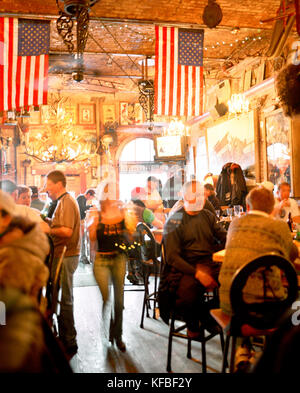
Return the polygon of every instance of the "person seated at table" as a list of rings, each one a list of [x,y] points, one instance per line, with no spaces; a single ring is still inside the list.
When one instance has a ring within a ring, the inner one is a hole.
[[[25,204],[19,204],[18,202],[19,196],[18,191],[18,187],[13,181],[9,180],[2,180],[0,183],[0,189],[1,189],[11,195],[16,204],[15,206],[16,214],[17,215],[29,220],[35,223],[38,223],[42,231],[46,233],[50,233],[50,228],[48,224],[41,218],[40,211],[34,208],[29,207]]]
[[[184,205],[184,201],[182,195],[183,190],[182,188],[179,194],[180,195],[180,199],[174,204],[172,208],[169,212],[169,217],[173,214],[181,209]],[[216,215],[216,211],[212,203],[208,200],[204,188],[204,200],[205,198],[203,209],[209,210],[209,211],[215,215]],[[222,210],[220,210],[220,215],[222,212]]]
[[[147,195],[147,193],[145,189],[141,187],[135,187],[131,192],[131,201],[126,205],[125,212],[125,220],[126,226],[129,230],[132,235],[132,239],[134,242],[134,235],[136,227],[139,222],[143,222],[152,227],[153,226],[159,229],[163,229],[163,222],[156,218],[153,212],[145,206],[145,202]],[[135,258],[136,253],[136,249],[132,249],[130,252],[128,264],[128,272],[127,279],[133,284],[138,284],[143,282],[143,278],[141,272],[141,265],[138,254]]]
[[[147,179],[146,195],[146,199],[144,201],[145,206],[149,209],[152,210],[158,220],[162,221],[163,223],[165,222],[164,209],[163,203],[160,191],[161,189],[161,185],[160,180],[153,176],[149,176]]]
[[[286,222],[287,222],[289,217],[289,213],[291,213],[291,217],[294,222],[300,223],[300,218],[298,205],[296,200],[289,198],[291,189],[289,183],[284,182],[279,184],[277,190],[278,198],[276,198],[274,211],[273,212],[274,217],[278,218]]]
[[[40,229],[38,225],[25,218],[17,216],[17,212],[16,205],[10,195],[0,190],[0,286],[16,288],[29,295],[36,301],[42,287],[46,285],[47,280],[49,276],[49,272],[44,262],[49,251],[49,245],[47,237]]]
[[[208,200],[213,206],[216,212],[218,209],[222,214],[222,210],[220,202],[215,193],[214,188],[211,184],[207,183],[204,186],[204,193],[206,200]]]
[[[273,252],[293,262],[298,257],[298,248],[294,245],[288,225],[283,221],[275,219],[271,216],[275,202],[273,194],[264,187],[256,187],[250,191],[246,198],[247,214],[232,221],[229,227],[225,249],[226,251],[219,275],[220,289],[219,287],[220,305],[224,313],[230,315],[232,313],[229,296],[232,277],[241,266],[255,259],[264,254]],[[252,297],[257,297],[262,296],[262,280],[258,280],[250,284],[248,292]],[[281,277],[277,273],[276,269],[273,268],[271,276],[276,284]],[[278,296],[283,296],[283,286],[278,284],[278,289],[273,289]]]
[[[203,184],[194,180],[186,183],[183,187],[183,207],[169,217],[164,227],[163,243],[165,247],[166,264],[162,272],[160,285],[159,296],[160,313],[163,320],[168,323],[169,316],[172,306],[176,305],[176,309],[180,310],[187,325],[189,338],[198,338],[200,322],[203,322],[208,330],[216,329],[216,325],[209,313],[209,308],[217,306],[208,302],[204,302],[204,293],[218,286],[219,265],[211,260],[213,252],[224,247],[226,238],[226,232],[218,222],[216,216],[203,207],[205,201]]]

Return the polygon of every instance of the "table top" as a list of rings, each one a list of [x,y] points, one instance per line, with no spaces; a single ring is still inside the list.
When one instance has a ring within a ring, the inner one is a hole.
[[[222,263],[224,259],[226,251],[226,249],[224,249],[219,251],[215,253],[214,253],[212,257],[213,261],[217,262]],[[300,241],[294,240],[294,244],[298,247],[298,252],[299,258],[297,258],[294,262],[294,264],[297,270],[300,270]]]

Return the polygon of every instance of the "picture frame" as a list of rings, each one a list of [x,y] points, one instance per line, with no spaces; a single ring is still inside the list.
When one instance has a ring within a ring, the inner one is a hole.
[[[98,177],[98,168],[96,166],[92,166],[91,169],[91,178],[93,179],[97,179]]]
[[[79,124],[85,125],[90,124],[95,124],[95,111],[94,104],[79,104]]]
[[[254,110],[246,113],[242,114],[237,117],[231,118],[223,122],[217,123],[211,127],[207,127],[207,153],[209,166],[208,168],[209,172],[216,174],[220,173],[225,162],[235,162],[239,164],[243,170],[255,165],[255,119]],[[243,134],[239,131],[243,129]]]
[[[138,103],[136,103],[134,107],[135,115],[135,124],[140,124],[144,123],[144,112],[142,106]]]
[[[263,82],[265,73],[265,62],[263,62],[254,70],[255,78],[255,84],[259,84]]]
[[[247,70],[244,75],[244,89],[242,90],[246,91],[250,89],[251,85],[252,70],[250,69],[251,70]]]
[[[30,111],[30,115],[29,124],[32,125],[36,125],[41,124],[41,112],[39,111]]]
[[[50,105],[42,105],[41,108],[41,123],[43,124],[47,124],[51,123],[56,122],[56,118],[52,112],[50,111],[49,110]]]
[[[68,105],[70,106],[65,106],[65,110],[68,116],[69,114],[70,118],[71,120],[72,118],[72,124],[77,124],[77,113],[76,106],[74,105]]]
[[[104,128],[107,123],[114,123],[116,120],[115,105],[113,104],[105,104],[102,106],[103,114],[103,120]]]
[[[264,120],[265,150],[265,177],[276,186],[277,185],[282,182],[288,182],[291,186],[292,194],[293,192],[292,161],[291,130],[291,120],[285,116],[281,108],[276,110],[266,114],[265,113]]]
[[[127,125],[129,124],[128,113],[128,103],[126,102],[120,102],[120,125]]]

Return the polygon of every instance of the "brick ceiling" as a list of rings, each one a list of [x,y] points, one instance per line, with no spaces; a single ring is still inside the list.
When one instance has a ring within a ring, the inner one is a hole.
[[[155,40],[154,27],[155,23],[167,24],[174,24],[185,27],[205,27],[202,20],[203,11],[209,0],[100,0],[91,8],[90,17],[89,35],[84,56],[86,83],[108,91],[136,88],[136,82],[141,76],[141,66],[139,61],[147,56],[151,57],[155,56]],[[209,84],[221,78],[223,72],[227,65],[235,64],[246,57],[262,55],[268,47],[272,33],[273,21],[261,24],[260,21],[275,16],[281,0],[217,0],[223,12],[223,19],[218,27],[214,29],[205,28],[204,53],[204,65],[206,81]],[[0,5],[0,13],[6,13],[11,15],[36,16],[51,19],[50,75],[62,75],[66,84],[72,71],[72,64],[66,48],[56,30],[56,19],[58,15],[58,11],[55,0],[1,0]],[[235,34],[231,31],[235,27],[239,27],[239,32]],[[150,77],[154,72],[154,67],[149,67]]]

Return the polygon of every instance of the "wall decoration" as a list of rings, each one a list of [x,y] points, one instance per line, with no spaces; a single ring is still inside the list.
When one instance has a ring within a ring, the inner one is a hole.
[[[282,109],[280,109],[266,115],[264,120],[266,140],[267,170],[268,181],[269,180],[275,185],[281,182],[287,182],[291,185],[291,174],[290,170],[291,166],[291,145],[290,141],[291,139],[290,134],[291,124],[290,119],[284,116]]]
[[[94,104],[79,104],[79,124],[84,124],[82,125],[89,124],[94,124],[95,122],[95,117]]]
[[[115,112],[115,105],[113,104],[109,105],[103,105],[103,121],[104,127],[106,123],[114,123],[116,119]]]
[[[260,84],[264,80],[265,68],[265,64],[264,62],[258,66],[254,71],[255,78],[255,82],[256,84]]]
[[[53,122],[57,121],[56,120],[56,116],[54,112],[50,110],[50,105],[42,105],[41,108],[41,122],[45,124]]]
[[[30,111],[30,115],[29,124],[36,125],[41,123],[41,112],[39,111]]]
[[[142,124],[144,121],[144,116],[143,111],[141,105],[137,103],[133,103],[121,102],[120,105],[120,124],[123,125],[127,125]]]
[[[135,116],[135,124],[142,124],[144,121],[144,112],[140,104],[135,104],[134,108]]]
[[[76,106],[74,105],[66,106],[64,107],[65,111],[67,113],[67,117],[68,115],[71,121],[72,119],[72,124],[77,124],[77,115]]]
[[[218,124],[212,127],[207,129],[207,139],[209,163],[209,171],[216,175],[217,175],[221,172],[222,166],[228,162],[234,162],[240,165],[243,170],[247,168],[255,163],[254,127],[254,113],[252,111]]]
[[[251,82],[252,70],[250,69],[245,72],[244,79],[244,91],[245,91],[249,90],[251,86]]]
[[[128,103],[126,102],[120,102],[120,124],[123,125],[127,125],[129,124],[128,113]]]
[[[97,179],[98,177],[98,168],[93,166],[92,168],[91,166],[91,175],[92,179]]]
[[[111,131],[115,131],[117,128],[119,124],[117,120],[116,122],[115,105],[113,104],[109,104],[111,105],[103,105],[103,123],[105,131],[106,132]]]

